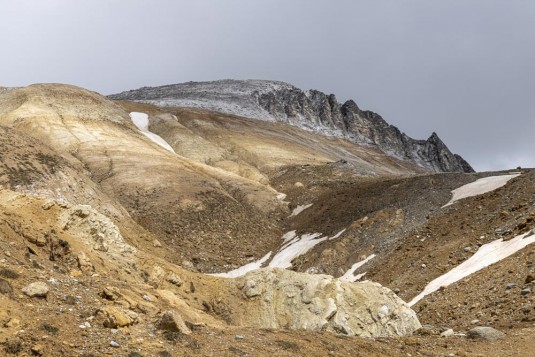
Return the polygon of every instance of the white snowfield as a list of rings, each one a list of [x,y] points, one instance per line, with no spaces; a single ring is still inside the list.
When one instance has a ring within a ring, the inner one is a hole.
[[[513,174],[496,176],[492,176],[484,178],[479,179],[473,182],[460,187],[452,191],[453,196],[449,202],[442,207],[443,208],[448,206],[454,203],[459,200],[469,197],[480,195],[497,189],[505,185],[510,180],[520,175],[520,173],[515,173]]]
[[[293,217],[296,216],[302,212],[306,209],[312,206],[314,204],[309,204],[305,205],[299,205],[294,209],[289,217]]]
[[[272,253],[273,252],[268,252],[265,256],[258,260],[254,262],[250,263],[238,268],[228,272],[224,273],[209,274],[209,275],[221,277],[232,278],[238,277],[242,276],[251,271],[253,271],[259,269],[262,265],[264,263],[269,259]]]
[[[343,276],[339,277],[340,280],[351,282],[355,282],[364,276],[367,273],[363,273],[355,275],[354,276],[354,272],[359,268],[365,264],[376,256],[375,254],[371,254],[371,255],[365,258],[365,259],[354,264],[352,266]]]
[[[148,115],[145,113],[135,112],[131,112],[130,117],[132,121],[140,131],[152,141],[167,150],[171,152],[175,153],[174,149],[162,138],[160,136],[149,131],[149,124]]]
[[[535,242],[535,238],[534,229],[507,241],[503,241],[503,239],[499,239],[481,246],[475,254],[470,258],[443,275],[435,279],[428,284],[422,292],[412,299],[408,306],[412,306],[427,295],[436,291],[442,287],[446,287],[488,266],[508,257],[527,246]]]

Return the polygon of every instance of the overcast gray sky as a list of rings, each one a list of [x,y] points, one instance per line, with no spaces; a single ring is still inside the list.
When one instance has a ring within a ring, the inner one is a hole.
[[[319,1],[307,0],[144,0],[0,0],[0,86],[21,86],[38,82],[70,83],[108,94],[134,88],[183,82],[222,79],[270,79],[288,82],[304,89],[315,89],[336,94],[339,100],[354,99],[361,108],[375,111],[412,137],[425,139],[435,130],[453,152],[459,153],[478,170],[535,167],[535,0],[507,0],[418,0]]]

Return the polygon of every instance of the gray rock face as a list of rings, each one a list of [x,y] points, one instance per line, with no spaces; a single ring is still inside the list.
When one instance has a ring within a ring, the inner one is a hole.
[[[429,171],[436,172],[473,172],[472,167],[461,157],[452,153],[434,132],[427,140],[415,140],[404,134],[397,128],[389,124],[379,115],[370,111],[361,110],[353,100],[340,104],[333,94],[328,95],[316,90],[304,91],[284,82],[253,80],[222,80],[211,82],[194,82],[156,87],[146,87],[109,96],[110,98],[151,103],[162,106],[176,106],[200,108],[257,119],[282,122],[324,135],[343,137],[357,144],[376,146],[386,154],[402,160],[410,161]]]

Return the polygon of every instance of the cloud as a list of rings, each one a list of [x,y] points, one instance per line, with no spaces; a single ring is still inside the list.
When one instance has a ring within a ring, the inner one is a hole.
[[[535,91],[535,2],[521,1],[510,2],[489,0],[431,2],[426,0],[352,1],[273,0],[121,1],[96,0],[86,1],[53,0],[44,2],[37,0],[12,1],[0,0],[0,31],[4,35],[0,60],[2,86],[18,86],[38,82],[64,82],[78,85],[107,94],[148,85],[159,85],[193,80],[240,79],[252,78],[282,80],[306,89],[312,88],[335,94],[342,100],[352,98],[363,108],[375,111],[413,137],[426,138],[435,130],[453,151],[462,155],[479,170],[507,168],[510,162],[523,166],[533,166],[529,153],[535,152],[535,102],[531,96]]]

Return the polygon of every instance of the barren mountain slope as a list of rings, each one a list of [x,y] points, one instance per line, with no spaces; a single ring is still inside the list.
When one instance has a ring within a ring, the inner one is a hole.
[[[368,257],[368,262],[352,271],[352,275],[366,274],[363,279],[377,280],[395,290],[405,299],[409,300],[422,291],[427,283],[458,265],[474,254],[480,246],[500,238],[499,232],[506,231],[517,224],[529,227],[532,213],[519,213],[505,221],[488,217],[504,217],[521,207],[533,207],[532,171],[527,171],[504,187],[475,199],[484,201],[493,198],[505,211],[498,212],[492,206],[480,205],[476,210],[464,204],[472,199],[462,200],[447,208],[442,208],[451,198],[453,190],[468,183],[493,174],[440,174],[401,178],[358,176],[358,166],[353,163],[311,163],[293,161],[293,166],[277,157],[274,166],[268,170],[262,167],[274,188],[285,194],[291,210],[303,207],[303,211],[284,220],[282,226],[284,232],[296,231],[295,236],[319,233],[319,238],[291,262],[292,269],[314,273],[326,273],[338,276],[346,275],[352,266]],[[532,306],[531,295],[525,297],[519,308],[517,299],[503,299],[496,284],[506,285],[502,266],[517,265],[514,283],[518,291],[526,287],[522,280],[530,274],[530,261],[526,258],[516,258],[530,255],[528,247],[519,253],[483,270],[452,286],[423,299],[415,308],[422,309],[423,316],[438,329],[445,326],[467,331],[471,326],[470,321],[480,318],[481,324],[516,328],[528,326],[533,312],[526,307]],[[257,142],[258,124],[251,130],[246,120],[206,113],[202,116],[200,110],[161,108],[154,110],[172,112],[186,129],[181,127],[182,138],[176,143],[183,143],[185,134],[193,130],[213,147],[222,147],[213,143],[219,139],[223,143],[232,142],[234,137],[220,134],[227,131],[233,135],[241,130],[247,138],[252,136]],[[175,120],[171,116],[164,118],[154,111],[154,121],[150,128],[171,140]],[[481,290],[471,290],[469,282],[474,279],[480,281],[481,289],[490,292],[481,303]],[[445,296],[438,307],[428,300],[441,292]],[[260,155],[252,163],[270,162],[270,155]],[[276,250],[262,265],[266,266],[272,264]],[[230,264],[225,270],[237,269],[240,264]],[[213,157],[198,158],[214,164]],[[279,252],[284,250],[286,240],[281,240]],[[465,231],[468,223],[470,228],[468,235],[456,233]],[[522,232],[513,229],[508,234],[513,236]],[[466,217],[473,217],[474,222],[467,223]],[[456,306],[449,301],[456,295]],[[504,294],[511,294],[516,290],[507,289]],[[241,148],[248,146],[236,140]],[[472,305],[466,306],[465,301],[472,301]],[[234,123],[242,124],[233,128]]]
[[[286,221],[285,231],[296,230],[297,234],[319,232],[325,236],[333,236],[338,232],[336,239],[323,241],[292,262],[292,269],[316,273],[327,273],[336,276],[346,276],[353,264],[369,259],[349,276],[364,274],[360,280],[370,279],[396,290],[403,299],[409,301],[421,292],[434,279],[448,272],[475,255],[482,246],[502,240],[508,241],[535,228],[535,170],[522,170],[519,176],[510,180],[505,186],[481,195],[465,198],[447,207],[443,207],[452,197],[451,191],[477,179],[493,175],[508,175],[508,172],[476,174],[438,174],[396,179],[354,177],[344,169],[329,167],[290,167],[272,182],[278,190],[288,194],[286,199],[292,202],[291,207],[312,205]],[[535,320],[534,298],[530,276],[535,276],[532,244],[517,253],[481,270],[450,286],[425,297],[415,305],[423,322],[437,326],[465,330],[471,327],[471,321],[478,320],[478,324],[509,328],[529,327]],[[495,252],[486,254],[491,258]],[[499,253],[504,248],[495,248]]]
[[[151,105],[122,101],[117,102],[127,110],[150,113],[149,129],[166,140],[178,154],[206,164],[221,168],[264,183],[269,183],[269,176],[276,174],[281,167],[291,165],[318,165],[343,160],[359,175],[399,175],[426,172],[415,164],[390,157],[373,147],[357,145],[340,138],[317,135],[301,129],[278,123],[260,121],[198,109],[184,108],[159,108]]]
[[[43,197],[66,202],[89,204],[110,217],[118,220],[129,216],[122,206],[103,193],[98,185],[91,180],[90,175],[82,163],[68,153],[61,154],[35,139],[20,131],[0,126],[0,164],[1,168],[0,175],[0,184],[7,188]]]
[[[453,190],[483,177],[508,173],[460,174],[440,174],[405,177],[369,177],[358,175],[358,165],[353,162],[303,163],[297,154],[292,165],[278,157],[259,155],[250,163],[267,163],[260,167],[276,190],[284,194],[291,210],[297,209],[299,213],[286,218],[281,225],[283,232],[295,231],[296,247],[308,235],[315,235],[301,252],[292,258],[291,269],[315,273],[327,273],[336,276],[346,275],[356,263],[368,261],[354,270],[350,276],[364,274],[366,278],[379,281],[393,289],[397,289],[403,298],[409,300],[422,291],[427,283],[458,265],[476,252],[478,247],[500,238],[499,232],[517,224],[529,228],[533,213],[521,213],[505,221],[488,217],[504,217],[518,205],[529,208],[533,203],[532,171],[527,171],[504,187],[476,199],[483,200],[491,196],[504,211],[481,205],[474,211],[470,206],[463,208],[470,198],[460,201],[449,207],[443,207],[451,198]],[[224,155],[221,146],[235,140],[242,157],[251,152],[254,144],[247,146],[247,139],[234,139],[241,130],[245,137],[261,142],[263,130],[274,130],[275,124],[267,123],[265,128],[259,125],[249,128],[247,120],[187,109],[155,108],[145,105],[147,111],[154,110],[151,129],[172,141],[175,126],[180,126],[180,137],[176,143],[183,143],[185,136],[193,137],[192,131],[214,148],[218,148],[217,155]],[[448,319],[430,318],[429,322],[462,329],[470,328],[470,321],[482,316],[488,316],[484,322],[500,326],[527,326],[518,322],[526,321],[526,302],[519,311],[509,302],[501,306],[508,311],[500,320],[488,304],[472,315],[459,308],[459,315],[448,313]],[[493,296],[493,284],[502,283],[503,275],[498,267],[505,264],[518,264],[512,256],[497,264],[476,273],[474,277],[487,276],[484,282],[491,294],[486,301],[503,301],[501,297]],[[277,259],[276,254],[287,253],[288,241],[283,235],[279,248],[258,266],[272,265]],[[480,296],[479,292],[472,293],[468,287],[464,291],[456,293],[459,299],[470,298],[477,302]],[[453,306],[445,304],[439,314],[455,310]],[[531,272],[518,269],[518,281]],[[233,263],[225,267],[225,271],[239,268],[240,264]],[[177,118],[161,116],[162,111],[172,112]],[[213,157],[195,158],[214,164]],[[463,281],[451,286],[453,292],[460,285],[467,284]],[[468,224],[470,228],[469,236],[457,233],[465,231]],[[474,222],[468,223],[464,217],[473,217]],[[508,235],[523,233],[513,229]],[[420,304],[427,306],[427,296]],[[519,291],[525,285],[517,282]],[[433,306],[424,311],[437,311]],[[123,101],[122,105],[137,106]],[[434,222],[433,233],[428,230]],[[301,133],[292,133],[295,139]],[[268,169],[269,162],[276,164]],[[529,266],[529,260],[521,264]],[[526,254],[526,247],[520,255]]]
[[[388,157],[375,149],[281,124],[186,108],[160,108],[147,104],[109,101],[95,93],[67,85],[38,85],[0,92],[0,315],[0,355],[161,356],[219,355],[224,356],[429,356],[433,355],[534,356],[534,285],[535,170],[525,169],[518,172],[426,174],[412,164]],[[518,252],[427,295],[413,305],[417,316],[397,296],[409,302],[425,290],[427,284],[446,273],[461,269],[483,253],[485,259],[493,258],[513,246],[521,246]],[[474,326],[494,326],[507,334],[497,341],[472,340],[463,335]],[[470,195],[490,186],[490,191],[446,205],[458,188]],[[157,134],[173,147],[174,153],[149,138]],[[148,113],[146,129],[139,129],[138,115],[130,112]],[[205,272],[229,273],[237,278],[212,277]],[[449,338],[439,336],[446,327],[455,330]]]
[[[101,96],[75,87],[63,85],[34,85],[6,93],[0,97],[0,124],[16,129],[40,140],[58,152],[74,156],[91,173],[91,178],[107,194],[118,200],[137,222],[160,237],[167,257],[176,262],[193,259],[201,266],[209,261],[209,266],[224,263],[227,258],[219,252],[233,251],[233,258],[244,260],[246,256],[255,256],[259,246],[269,250],[279,235],[277,227],[273,225],[271,215],[279,216],[288,210],[276,197],[277,192],[266,186],[231,173],[195,162],[167,151],[150,141],[135,128],[126,112]],[[244,244],[236,247],[236,239]],[[192,251],[199,251],[194,257]]]
[[[280,270],[266,270],[238,279],[224,279],[189,272],[167,262],[146,249],[148,244],[133,237],[144,234],[140,227],[135,231],[122,231],[106,217],[87,205],[77,205],[45,199],[0,188],[0,247],[4,253],[0,265],[0,321],[3,327],[0,331],[0,343],[7,354],[25,353],[59,355],[99,355],[120,347],[123,356],[137,351],[149,356],[166,349],[180,355],[192,353],[202,345],[215,343],[208,335],[231,335],[241,327],[280,328],[336,331],[347,335],[378,336],[402,335],[412,332],[420,326],[413,311],[390,291],[372,283],[352,284],[324,276],[312,276]],[[176,345],[179,340],[188,347],[185,351]],[[271,350],[285,351],[282,343]],[[232,352],[231,345],[222,351]],[[385,306],[392,312],[383,311]]]
[[[486,342],[471,342],[459,337],[444,339],[428,335],[400,338],[367,339],[339,336],[324,332],[320,333],[262,328],[239,327],[234,324],[252,319],[264,310],[257,303],[270,300],[257,299],[255,289],[261,286],[252,284],[251,280],[222,279],[189,272],[145,252],[143,243],[131,251],[123,242],[115,240],[108,251],[93,249],[93,236],[86,234],[86,225],[106,234],[93,212],[73,211],[71,206],[2,189],[0,195],[0,248],[5,254],[0,263],[1,302],[0,321],[4,327],[0,331],[1,348],[6,355],[74,355],[93,356],[112,354],[128,356],[249,355],[311,356],[330,355],[396,356],[436,354],[442,355],[455,354],[502,356],[508,353],[528,357],[535,347],[531,338],[534,329],[516,329],[498,344]],[[46,298],[32,297],[27,287],[37,282],[46,284]],[[176,325],[161,325],[167,310],[181,317]],[[298,285],[288,285],[281,290],[293,298]],[[65,214],[74,219],[75,225],[63,226]],[[290,316],[274,313],[285,320]],[[40,243],[40,237],[46,237],[46,244]],[[292,280],[285,278],[280,282],[287,284]],[[131,236],[124,236],[126,242]]]

